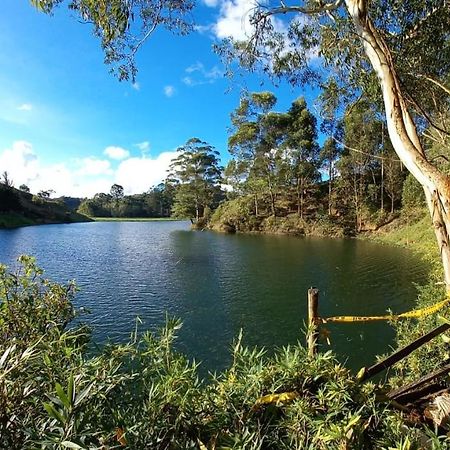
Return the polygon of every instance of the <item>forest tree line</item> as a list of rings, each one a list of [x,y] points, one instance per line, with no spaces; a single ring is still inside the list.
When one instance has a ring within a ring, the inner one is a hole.
[[[393,150],[382,115],[375,104],[363,99],[347,110],[341,121],[318,121],[302,97],[295,100],[286,112],[276,111],[277,97],[271,92],[245,93],[237,107],[231,114],[231,128],[228,143],[228,150],[231,157],[224,169],[220,164],[220,154],[213,146],[197,138],[190,139],[178,149],[178,155],[172,162],[165,180],[142,194],[126,195],[123,186],[114,183],[108,193],[98,193],[92,198],[83,199],[61,198],[68,206],[89,217],[163,217],[188,218],[200,228],[205,227],[217,206],[222,205],[212,218],[216,228],[245,231],[265,231],[261,225],[264,220],[288,217],[295,218],[298,227],[305,223],[326,219],[350,233],[358,232],[389,220],[394,212],[401,207],[407,172]],[[406,187],[407,202],[421,204],[423,195],[417,183],[409,176]],[[13,184],[5,172],[2,179],[3,192]],[[54,191],[48,190],[36,194],[41,199],[48,199]],[[19,189],[27,194],[31,190],[22,184]],[[319,132],[326,137],[319,145]],[[3,201],[5,207],[12,202]]]

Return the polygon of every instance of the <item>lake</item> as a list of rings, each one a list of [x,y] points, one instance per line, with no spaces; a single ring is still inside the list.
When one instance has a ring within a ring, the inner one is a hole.
[[[76,305],[88,308],[92,313],[84,319],[94,327],[94,339],[98,342],[127,340],[135,325],[136,315],[142,320],[141,329],[153,329],[164,322],[166,312],[183,320],[176,347],[202,363],[203,371],[221,369],[230,362],[230,344],[242,327],[244,331],[244,343],[270,348],[304,341],[303,329],[307,312],[306,294],[309,287],[314,286],[320,290],[320,314],[324,316],[337,315],[380,315],[390,309],[394,312],[402,312],[413,307],[416,294],[415,284],[425,281],[428,269],[416,256],[404,249],[356,239],[337,239],[250,235],[232,235],[190,231],[188,222],[161,222],[105,222],[36,226],[0,231],[0,262],[13,266],[19,254],[33,254],[49,278],[62,282],[73,278],[81,289],[76,298]],[[330,324],[332,348],[349,367],[355,369],[372,363],[376,355],[389,351],[394,335],[390,325],[383,323]]]

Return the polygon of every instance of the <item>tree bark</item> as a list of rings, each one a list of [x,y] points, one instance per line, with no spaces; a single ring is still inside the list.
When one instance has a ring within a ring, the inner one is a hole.
[[[303,221],[304,215],[304,183],[303,178],[301,178],[300,191],[300,217]]]
[[[328,215],[331,216],[332,211],[332,178],[333,172],[332,159],[330,158],[329,168],[329,172],[328,189]]]
[[[450,221],[450,179],[427,160],[414,123],[409,112],[392,59],[391,54],[386,44],[367,15],[367,0],[345,0],[345,4],[373,68],[378,76],[383,95],[388,131],[394,149],[403,163],[424,188],[425,194],[440,252],[444,270],[444,274],[447,291],[450,291],[450,250],[449,243]]]
[[[381,140],[382,138],[381,145],[382,152],[381,167],[381,179],[380,194],[381,200],[380,207],[380,211],[383,212],[384,210],[384,123],[382,123],[382,133]]]
[[[271,205],[271,211],[273,216],[276,217],[275,200],[275,193],[274,195],[272,184],[270,175],[267,176],[268,183],[269,193]]]

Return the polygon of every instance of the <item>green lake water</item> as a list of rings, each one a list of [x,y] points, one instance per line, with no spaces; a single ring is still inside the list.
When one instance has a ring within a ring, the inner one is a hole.
[[[221,369],[229,363],[231,342],[242,327],[246,344],[266,346],[270,351],[275,347],[304,341],[303,332],[307,309],[306,298],[308,288],[314,286],[320,290],[320,315],[382,315],[389,309],[397,313],[412,308],[417,291],[414,284],[424,282],[427,273],[425,265],[408,250],[360,240],[248,235],[232,235],[190,231],[188,222],[96,222],[78,224],[37,226],[0,231],[0,262],[14,266],[17,256],[24,253],[36,256],[39,265],[45,269],[47,277],[59,281],[75,279],[81,290],[76,298],[76,305],[88,308],[92,313],[84,319],[94,327],[94,339],[98,342],[126,340],[134,327],[136,315],[142,320],[141,329],[152,329],[163,324],[166,312],[183,320],[176,347],[202,363],[203,371]],[[388,352],[395,336],[389,325],[384,323],[330,325],[332,348],[349,367],[355,369],[373,362],[376,354]]]

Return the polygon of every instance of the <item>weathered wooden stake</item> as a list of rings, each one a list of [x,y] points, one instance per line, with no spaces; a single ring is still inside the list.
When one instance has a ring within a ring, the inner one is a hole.
[[[307,342],[309,354],[311,356],[315,355],[317,352],[319,331],[318,312],[319,294],[319,290],[315,288],[310,288],[308,291],[308,331]]]

